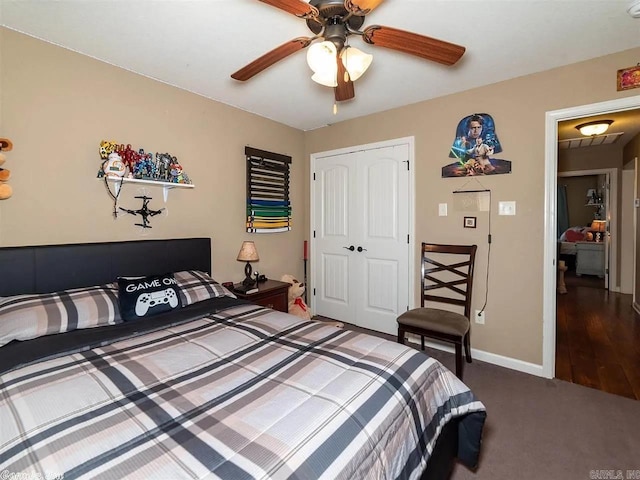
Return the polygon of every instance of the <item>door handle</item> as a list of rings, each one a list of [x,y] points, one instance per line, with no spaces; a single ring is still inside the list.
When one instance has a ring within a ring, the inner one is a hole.
[[[352,245],[348,247],[344,246],[346,247],[342,247],[346,249],[347,249],[351,251],[354,251],[355,249],[356,248]]]
[[[358,246],[357,249],[358,252],[367,251],[367,249],[360,246]]]

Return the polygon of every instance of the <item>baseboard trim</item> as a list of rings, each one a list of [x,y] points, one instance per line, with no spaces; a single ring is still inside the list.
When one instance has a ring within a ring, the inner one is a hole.
[[[640,305],[637,304],[639,303],[633,302],[632,304],[633,308],[636,313],[640,314]]]
[[[543,366],[504,356],[471,348],[472,358],[499,366],[544,378],[548,378],[544,373]],[[450,353],[454,353],[454,348],[450,345],[438,343],[430,341],[425,341],[425,346]],[[420,345],[419,337],[412,338],[412,336],[408,336],[407,341]]]

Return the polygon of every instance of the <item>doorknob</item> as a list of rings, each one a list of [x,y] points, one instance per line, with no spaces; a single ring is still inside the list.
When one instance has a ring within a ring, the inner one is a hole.
[[[342,247],[346,249],[347,249],[351,251],[354,251],[355,249],[356,248],[352,245],[348,247]]]
[[[367,251],[367,249],[360,246],[358,246],[357,249],[358,252]]]

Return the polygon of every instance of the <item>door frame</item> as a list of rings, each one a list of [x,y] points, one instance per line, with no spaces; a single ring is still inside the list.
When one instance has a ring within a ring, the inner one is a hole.
[[[640,95],[625,98],[546,112],[545,117],[545,187],[544,212],[543,291],[543,354],[542,377],[553,378],[555,374],[556,310],[556,290],[557,220],[557,167],[558,163],[557,152],[558,124],[561,121],[614,112],[640,108]]]
[[[408,199],[409,217],[408,221],[409,241],[408,269],[409,273],[408,292],[409,308],[413,308],[415,300],[416,255],[415,248],[415,149],[415,136],[409,136],[382,141],[315,153],[310,154],[310,205],[309,209],[310,213],[309,234],[311,252],[315,252],[315,245],[314,230],[316,230],[315,206],[315,192],[316,184],[314,180],[316,162],[322,157],[347,154],[365,150],[370,150],[395,146],[408,143],[409,169],[409,183]],[[316,299],[313,293],[315,289],[315,275],[309,275],[309,289],[311,310],[314,311],[316,306]],[[310,270],[314,268],[313,261],[311,261]],[[313,260],[313,254],[308,257]]]
[[[636,201],[639,197],[639,190],[640,186],[638,183],[638,176],[639,160],[637,156],[633,158],[634,164],[634,189],[633,196],[634,200],[633,217],[633,257],[634,273],[632,276],[632,306],[635,311],[640,314],[640,310],[637,303],[636,292],[636,276],[635,270],[637,267],[637,256],[638,244],[637,231],[638,227],[637,222],[638,215],[637,212]]]
[[[617,279],[617,259],[618,255],[616,243],[618,239],[611,241],[612,237],[617,237],[618,228],[618,181],[619,169],[615,168],[604,168],[602,169],[580,170],[572,171],[558,172],[557,177],[563,178],[572,177],[605,175],[609,186],[608,190],[605,194],[607,199],[606,203],[605,216],[607,220],[608,231],[604,237],[605,245],[605,284],[608,291],[616,292],[620,292],[620,285],[614,285],[612,279]]]

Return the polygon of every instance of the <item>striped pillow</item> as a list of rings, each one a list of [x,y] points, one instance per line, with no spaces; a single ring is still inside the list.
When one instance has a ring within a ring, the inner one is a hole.
[[[209,299],[226,296],[236,298],[234,294],[217,282],[206,273],[199,271],[181,271],[173,274],[179,288],[179,293],[181,301],[183,307],[195,303]]]
[[[27,340],[47,335],[82,329],[122,323],[118,302],[118,291],[117,284],[111,284],[80,288],[44,294],[29,294],[6,297],[0,297],[0,347],[14,340]]]

